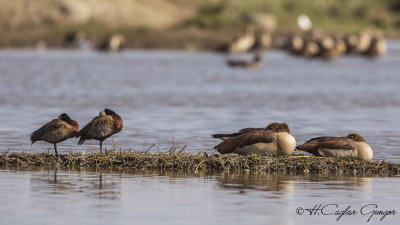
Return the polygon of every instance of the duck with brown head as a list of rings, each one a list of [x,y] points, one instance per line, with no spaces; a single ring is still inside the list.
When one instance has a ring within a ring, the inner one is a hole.
[[[309,140],[303,144],[297,147],[298,150],[304,151],[312,154],[316,156],[332,157],[349,158],[355,158],[369,161],[373,159],[373,152],[371,148],[367,143],[364,137],[356,133],[352,133],[344,137],[321,137],[313,138]]]
[[[239,131],[240,135],[234,136],[233,137],[233,133],[230,137],[223,139],[223,142],[214,147],[219,153],[224,154],[230,153],[245,154],[279,155],[291,155],[295,149],[296,145],[295,138],[290,134],[290,130],[286,123],[271,123],[265,128],[246,128]]]
[[[61,142],[69,138],[75,137],[79,129],[79,125],[77,121],[73,120],[65,113],[59,115],[58,119],[55,119],[42,126],[42,127],[35,131],[30,135],[31,142],[32,144],[38,141],[43,141],[54,144],[55,153],[58,157],[57,147],[57,143]]]
[[[112,110],[106,108],[106,109],[100,111],[99,116],[97,116],[83,128],[77,133],[76,137],[80,137],[78,144],[79,145],[83,144],[87,140],[92,139],[100,141],[100,151],[102,154],[102,142],[109,137],[121,131],[123,127],[123,121],[121,117]]]

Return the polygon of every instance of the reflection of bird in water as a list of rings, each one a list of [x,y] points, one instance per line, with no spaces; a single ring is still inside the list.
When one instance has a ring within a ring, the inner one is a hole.
[[[296,177],[300,182],[298,182],[304,185],[307,181],[314,184],[320,183],[320,188],[330,190],[334,189],[345,190],[358,190],[351,193],[358,195],[363,198],[371,198],[372,186],[372,178],[370,177],[357,176],[345,174],[341,175],[317,174],[301,174]]]
[[[234,39],[234,41],[229,45],[228,49],[229,53],[240,53],[245,52],[252,48],[254,45],[256,41],[255,36],[255,30],[254,26],[250,25],[251,26],[248,26],[246,31],[245,34],[242,35]]]
[[[121,194],[120,189],[121,178],[119,174],[115,174],[115,172],[110,171],[110,174],[104,174],[101,170],[99,173],[87,172],[84,170],[80,170],[76,173],[70,170],[66,171],[56,169],[53,171],[41,171],[31,176],[31,188],[36,193],[42,193],[48,196],[48,194],[75,194],[82,193],[90,199],[96,198],[105,199],[113,199],[111,200],[120,199]]]
[[[241,60],[229,59],[227,61],[227,65],[231,66],[229,67],[234,67],[251,69],[255,69],[259,68],[263,58],[262,54],[260,52],[256,52],[254,56],[252,61],[248,62],[250,61]]]
[[[84,144],[85,140],[92,139],[100,141],[100,151],[102,154],[102,142],[109,137],[121,131],[123,127],[123,122],[121,117],[113,111],[109,109],[106,109],[101,111],[97,117],[96,117],[83,128],[79,131],[76,137],[80,137],[78,145]]]
[[[55,153],[58,157],[57,147],[57,143],[61,142],[76,135],[79,129],[79,125],[77,121],[73,120],[65,113],[59,115],[59,118],[51,121],[44,125],[40,128],[32,133],[30,137],[32,144],[38,141],[43,141],[54,144]]]
[[[313,138],[301,145],[297,146],[297,149],[303,151],[310,153],[317,156],[333,157],[350,158],[356,158],[364,160],[373,160],[373,152],[371,148],[367,143],[364,137],[356,133],[352,133],[344,137],[321,137]]]
[[[218,138],[224,139],[224,141],[214,147],[219,153],[224,154],[231,153],[244,154],[255,153],[253,154],[272,155],[291,155],[295,149],[296,145],[295,139],[290,133],[289,128],[286,123],[271,123],[264,129],[251,128],[246,131],[243,129],[237,133],[225,135],[223,134],[214,134],[213,137]]]
[[[274,172],[276,173],[258,173],[254,174],[234,173],[222,173],[220,179],[221,187],[228,189],[237,189],[241,190],[246,189],[252,189],[264,191],[272,191],[274,192],[279,191],[284,191],[285,195],[293,192],[295,184],[294,180],[294,176],[290,175],[282,174]]]

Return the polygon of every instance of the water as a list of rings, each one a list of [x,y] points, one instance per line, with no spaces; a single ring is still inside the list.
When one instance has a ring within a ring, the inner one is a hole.
[[[124,118],[124,130],[114,137],[115,143],[122,148],[144,150],[156,142],[164,152],[170,148],[173,136],[176,144],[187,145],[186,151],[195,152],[205,150],[212,152],[212,148],[219,140],[210,139],[211,134],[219,132],[233,132],[244,127],[262,127],[273,121],[286,121],[299,144],[315,136],[328,135],[343,136],[351,132],[361,133],[373,148],[375,158],[400,163],[400,100],[399,77],[400,42],[389,42],[389,54],[377,59],[344,57],[328,62],[291,57],[282,52],[272,51],[265,53],[265,62],[259,71],[234,70],[225,66],[225,56],[211,53],[160,51],[126,51],[120,54],[55,50],[41,52],[30,50],[0,50],[0,152],[10,151],[45,152],[52,148],[51,144],[39,142],[30,147],[29,134],[61,113],[66,112],[83,126],[107,106]],[[295,215],[298,207],[312,207],[316,204],[339,204],[339,210],[349,205],[358,209],[367,203],[377,203],[380,209],[394,209],[398,211],[399,178],[298,176],[274,174],[254,175],[216,174],[199,175],[183,174],[160,174],[156,172],[138,172],[132,173],[89,171],[18,170],[3,168],[0,172],[0,224],[20,224],[28,221],[32,224],[108,224],[112,223],[127,224],[157,224],[167,222],[171,224],[265,224],[270,221],[285,224],[320,222],[337,225],[336,217]],[[75,138],[58,144],[59,152],[66,153],[72,150],[89,152],[93,148],[98,148],[98,141],[88,141],[79,147]],[[346,216],[338,222],[358,224],[367,220],[366,216]],[[397,215],[383,219],[384,224],[399,220]],[[112,147],[112,139],[104,142],[108,149]],[[374,218],[372,223],[383,223]]]
[[[124,118],[124,130],[114,137],[115,143],[123,147],[144,150],[156,142],[162,150],[170,149],[173,136],[177,144],[188,145],[187,150],[195,152],[205,149],[210,150],[218,141],[209,138],[213,132],[233,132],[244,127],[262,127],[273,121],[286,121],[299,144],[315,136],[328,135],[343,136],[351,132],[357,132],[365,136],[375,152],[375,158],[399,161],[400,155],[397,148],[400,144],[400,96],[398,66],[400,44],[396,42],[391,45],[389,54],[376,60],[356,57],[345,57],[329,62],[291,57],[283,52],[269,52],[265,54],[265,62],[261,69],[252,71],[228,68],[225,64],[225,56],[216,54],[160,51],[126,51],[120,54],[102,54],[94,52],[64,51],[48,51],[42,52],[23,50],[0,51],[0,151],[48,151],[53,145],[39,142],[30,147],[29,134],[64,111],[83,126],[106,107],[110,107]],[[73,149],[77,151],[88,151],[99,146],[97,141],[87,141],[83,146],[76,146],[77,140],[71,139],[58,145],[59,152],[65,153]],[[112,139],[105,141],[107,148],[112,148]]]
[[[380,210],[399,210],[398,200],[399,192],[397,188],[400,184],[400,177],[387,178],[359,177],[300,176],[276,174],[216,174],[196,175],[180,173],[160,173],[148,171],[129,173],[114,171],[62,171],[41,169],[33,171],[0,170],[1,181],[0,186],[0,218],[1,224],[23,224],[28,219],[30,224],[227,224],[307,224],[311,223],[338,224],[336,215],[296,215],[296,209],[300,207],[311,208],[320,204],[338,204],[338,209],[343,210],[349,206],[359,212],[354,216],[345,216],[338,221],[342,224],[361,224],[367,222],[369,215],[360,215],[360,207],[370,204],[376,204]],[[383,218],[383,224],[393,224],[399,220],[399,214]],[[381,224],[379,216],[372,216],[370,224]],[[328,208],[325,213],[334,212],[334,208]]]

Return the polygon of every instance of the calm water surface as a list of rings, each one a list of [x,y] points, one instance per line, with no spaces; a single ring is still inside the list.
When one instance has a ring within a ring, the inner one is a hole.
[[[116,144],[128,149],[144,150],[156,142],[162,151],[169,149],[173,136],[178,144],[187,145],[187,151],[196,152],[205,149],[210,151],[217,141],[210,139],[211,133],[235,131],[244,127],[262,127],[273,121],[284,121],[288,123],[299,144],[314,136],[335,135],[342,136],[354,131],[364,135],[374,150],[375,158],[400,162],[400,128],[400,42],[389,42],[389,54],[379,59],[344,57],[328,62],[291,57],[284,53],[273,51],[265,53],[265,62],[261,69],[253,71],[231,69],[225,66],[225,57],[219,54],[164,51],[126,51],[120,54],[102,54],[94,52],[62,51],[0,50],[0,152],[10,151],[43,152],[53,148],[51,144],[35,143],[32,150],[29,140],[30,133],[63,112],[67,113],[83,127],[103,108],[110,107],[124,118],[124,130],[114,137]],[[298,207],[312,207],[316,204],[338,203],[341,210],[349,205],[357,209],[368,203],[377,203],[380,209],[394,209],[400,212],[399,201],[399,178],[355,177],[312,177],[280,175],[234,175],[230,174],[198,175],[164,174],[139,172],[131,173],[78,171],[23,171],[4,169],[0,171],[0,224],[18,224],[29,221],[33,224],[73,224],[80,222],[90,224],[108,224],[116,222],[120,224],[154,224],[168,221],[172,224],[265,224],[270,221],[285,224],[320,222],[338,224],[335,217],[299,216],[295,213]],[[71,139],[58,145],[59,152],[66,153],[71,150],[88,152],[99,146],[97,141],[87,141],[83,146],[76,146],[77,140]],[[363,223],[368,219],[360,216],[342,218],[339,223]],[[400,220],[398,216],[386,218],[381,222],[374,218],[373,223],[387,223]],[[112,139],[105,141],[107,148],[112,148]]]
[[[320,204],[338,204],[338,210],[344,210],[349,206],[359,212],[360,208],[368,204],[376,204],[380,210],[400,210],[398,202],[399,191],[396,187],[400,186],[400,177],[386,178],[356,177],[301,176],[277,174],[243,174],[193,175],[174,173],[166,173],[160,174],[152,171],[130,173],[106,172],[41,170],[33,171],[19,171],[2,169],[0,173],[1,180],[0,187],[0,218],[1,224],[22,224],[27,221],[31,224],[272,224],[308,224],[313,223],[338,224],[334,215],[326,216],[296,215],[296,209],[300,207],[311,208]],[[358,214],[354,216],[345,216],[339,220],[339,224],[365,224],[369,216]],[[394,224],[399,221],[399,214],[392,216],[387,216],[381,223],[380,216],[373,216],[368,224]],[[332,207],[325,213],[335,212]]]

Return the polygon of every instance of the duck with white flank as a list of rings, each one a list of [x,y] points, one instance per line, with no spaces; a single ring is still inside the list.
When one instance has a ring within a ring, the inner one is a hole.
[[[57,143],[61,142],[69,138],[74,138],[79,130],[79,125],[77,121],[73,120],[65,113],[59,115],[58,119],[55,119],[42,126],[42,127],[35,131],[30,135],[31,142],[32,144],[38,141],[43,141],[54,144],[54,148],[56,156],[58,156],[57,147]]]
[[[76,137],[80,137],[78,144],[79,145],[83,144],[87,140],[92,139],[100,141],[100,151],[102,154],[102,142],[109,137],[121,131],[123,127],[123,121],[121,117],[113,111],[109,109],[105,109],[99,112],[99,116],[97,116],[83,128],[79,131]]]
[[[296,145],[296,140],[290,133],[289,126],[285,123],[271,123],[265,128],[246,128],[239,131],[239,133],[227,134],[214,134],[213,137],[216,138],[222,138],[223,142],[214,147],[219,153],[224,154],[230,153],[245,154],[252,154],[250,153],[265,155],[291,155],[295,149]]]
[[[368,161],[373,159],[373,152],[371,148],[367,143],[364,137],[356,133],[352,133],[347,135],[346,137],[319,137],[311,139],[303,144],[297,147],[298,150],[304,151],[312,154],[316,156],[330,157],[351,158],[357,158],[363,160],[368,160]]]

